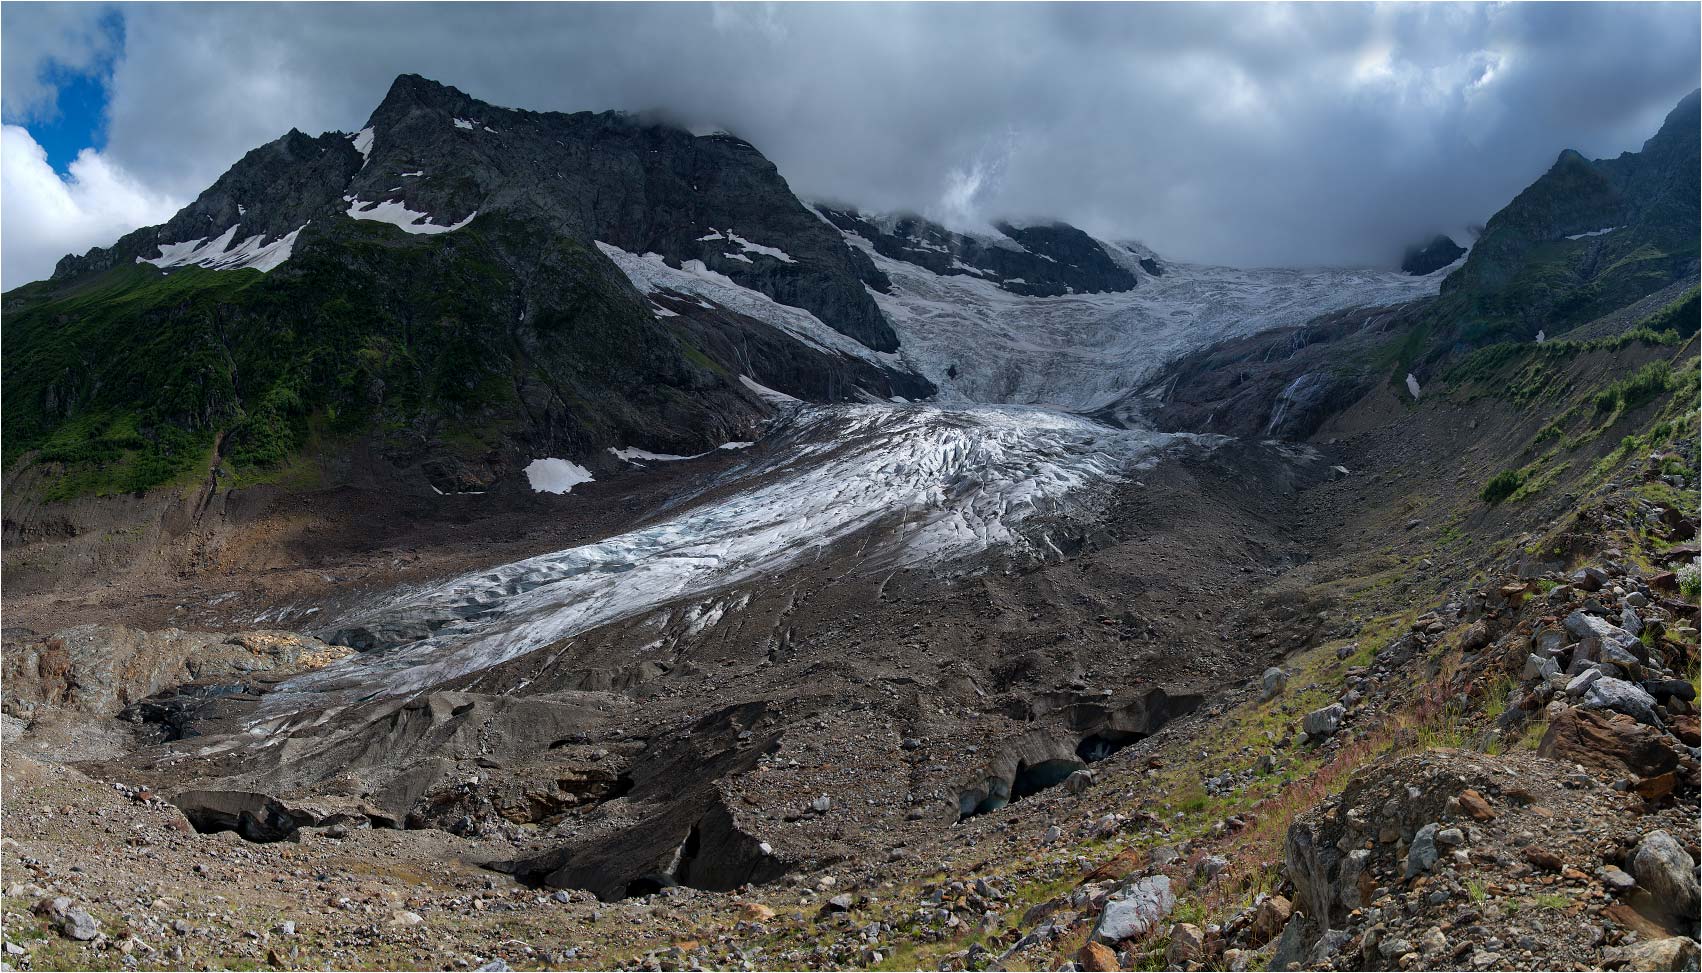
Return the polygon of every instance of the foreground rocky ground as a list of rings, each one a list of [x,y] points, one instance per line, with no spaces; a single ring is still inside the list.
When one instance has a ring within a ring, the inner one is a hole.
[[[157,738],[187,706],[176,686],[264,686],[348,651],[286,632],[210,635],[83,626],[49,636],[7,633],[3,961],[11,968],[745,968],[1694,969],[1698,844],[1695,381],[1634,410],[1572,407],[1653,355],[1695,370],[1690,344],[1585,351],[1550,378],[1548,399],[1512,408],[1493,377],[1462,380],[1411,405],[1394,390],[1371,395],[1313,438],[1339,474],[1296,479],[1291,490],[1245,491],[1247,470],[1210,457],[1157,470],[1106,509],[1109,536],[1072,557],[977,579],[896,578],[854,601],[855,578],[800,595],[793,646],[770,657],[729,635],[618,691],[648,734],[768,693],[779,705],[702,735],[714,748],[677,751],[662,771],[644,769],[642,748],[604,732],[560,749],[561,778],[525,784],[529,768],[471,744],[441,780],[442,814],[417,827],[380,827],[370,806],[324,797],[183,813],[167,785],[198,744]],[[611,899],[490,868],[593,837],[646,806],[617,793],[626,768],[658,795],[703,752],[733,767],[712,789],[736,821],[775,844],[785,872],[727,891],[631,887]],[[1104,694],[1118,705],[1151,700],[1154,688],[1201,696],[1088,766],[994,801],[982,774],[1025,746],[1024,719]],[[1549,420],[1567,416],[1563,461],[1541,487],[1491,505],[1480,492],[1508,457],[1550,448]],[[443,698],[496,714],[490,686]],[[959,792],[983,801],[960,818]]]

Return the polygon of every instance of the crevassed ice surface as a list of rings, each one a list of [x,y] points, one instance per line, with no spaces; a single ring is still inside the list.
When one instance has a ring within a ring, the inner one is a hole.
[[[845,234],[852,245],[864,249],[893,282],[892,294],[869,291],[900,336],[900,358],[939,387],[939,402],[1015,402],[1091,410],[1110,403],[1135,388],[1167,362],[1215,341],[1302,323],[1321,314],[1352,307],[1394,304],[1434,295],[1453,265],[1421,278],[1381,269],[1243,269],[1167,263],[1162,277],[1135,270],[1140,282],[1132,291],[1039,298],[1016,295],[968,274],[941,276],[919,266],[881,256],[861,236]],[[1102,244],[1113,257],[1131,266],[1137,258],[1112,244]]]
[[[388,695],[410,692],[514,658],[598,625],[640,613],[688,595],[704,594],[779,571],[870,526],[883,525],[860,550],[871,568],[942,562],[998,544],[1046,544],[1019,531],[1025,520],[1091,502],[1094,490],[1154,461],[1165,447],[1199,437],[1115,429],[1064,412],[1018,407],[947,409],[930,406],[800,406],[772,435],[767,458],[736,469],[713,485],[746,487],[657,523],[600,541],[480,571],[410,594],[344,622],[373,629],[432,633],[421,640],[376,650],[282,684],[272,705],[288,706],[293,694],[314,691]]]

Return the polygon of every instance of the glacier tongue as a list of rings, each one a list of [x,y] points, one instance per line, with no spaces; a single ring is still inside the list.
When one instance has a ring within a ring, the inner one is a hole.
[[[281,685],[272,705],[294,705],[300,693],[334,691],[386,695],[407,693],[506,661],[604,623],[629,617],[685,596],[706,594],[776,572],[865,529],[876,528],[861,553],[871,568],[940,563],[999,544],[1026,545],[1022,524],[1035,516],[1070,512],[1093,503],[1094,487],[1118,481],[1129,469],[1152,464],[1164,448],[1196,437],[1114,429],[1065,413],[1021,407],[940,408],[929,406],[800,406],[770,435],[765,457],[730,471],[716,485],[745,487],[665,520],[607,539],[474,573],[401,597],[343,623],[372,632],[428,633],[427,638],[375,650]]]

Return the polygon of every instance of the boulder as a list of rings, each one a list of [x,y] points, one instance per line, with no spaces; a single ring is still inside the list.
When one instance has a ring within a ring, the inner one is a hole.
[[[1165,954],[1165,963],[1171,967],[1183,967],[1187,964],[1201,961],[1204,957],[1205,939],[1204,934],[1200,927],[1187,923],[1177,923],[1172,926],[1170,932],[1170,941]]]
[[[1262,700],[1269,700],[1282,693],[1286,688],[1288,676],[1282,669],[1275,667],[1269,667],[1262,675]]]
[[[1664,906],[1668,914],[1682,924],[1683,931],[1695,932],[1698,908],[1702,904],[1696,864],[1678,841],[1664,830],[1656,830],[1644,836],[1631,856],[1631,871],[1640,886],[1651,894],[1656,902]]]
[[[1260,903],[1255,911],[1249,931],[1249,943],[1256,947],[1270,941],[1280,935],[1293,914],[1293,904],[1284,896],[1271,896]]]
[[[1089,938],[1095,942],[1111,944],[1143,936],[1156,926],[1176,905],[1169,878],[1163,874],[1142,878],[1115,893],[1107,903]]]
[[[1561,708],[1552,716],[1537,749],[1539,755],[1603,770],[1643,777],[1652,777],[1672,770],[1678,766],[1679,756],[1666,735],[1623,714],[1575,707]]]
[[[1346,710],[1340,702],[1311,712],[1306,715],[1303,722],[1303,730],[1310,738],[1320,738],[1332,735],[1338,730],[1345,716]]]
[[[1630,716],[1638,722],[1659,728],[1663,724],[1654,710],[1655,699],[1638,685],[1617,678],[1604,676],[1589,686],[1583,697],[1582,706],[1592,709],[1609,710]]]
[[[1404,876],[1408,881],[1434,867],[1439,857],[1436,837],[1439,827],[1434,823],[1429,823],[1419,829],[1409,848]]]
[[[1121,966],[1114,951],[1101,943],[1090,941],[1078,951],[1076,959],[1079,968],[1090,973],[1114,973],[1121,970]]]
[[[1700,956],[1697,942],[1687,937],[1676,936],[1636,943],[1628,946],[1610,947],[1603,951],[1603,963],[1629,971],[1694,971],[1698,969]]]

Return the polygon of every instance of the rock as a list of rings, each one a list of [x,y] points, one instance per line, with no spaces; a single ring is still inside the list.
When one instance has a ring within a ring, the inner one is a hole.
[[[1564,691],[1570,699],[1577,699],[1584,695],[1591,685],[1604,675],[1600,669],[1593,666],[1580,672],[1569,680]]]
[[[1267,753],[1259,756],[1255,761],[1253,767],[1254,772],[1260,774],[1269,774],[1275,772],[1277,768],[1277,759],[1275,755]]]
[[[855,903],[854,897],[849,893],[841,893],[828,899],[821,908],[821,912],[825,914],[834,913],[846,913],[851,911]]]
[[[1064,781],[1064,787],[1067,792],[1073,795],[1079,795],[1091,787],[1096,781],[1095,773],[1085,769],[1072,772]]]
[[[1672,917],[1685,923],[1684,931],[1695,931],[1698,907],[1702,902],[1695,863],[1682,845],[1664,830],[1656,830],[1644,836],[1631,856],[1631,872],[1640,886],[1651,894],[1656,902],[1661,903]]]
[[[1155,875],[1140,879],[1115,894],[1107,903],[1090,937],[1093,941],[1112,944],[1144,935],[1174,909],[1175,901],[1168,876]]]
[[[1434,867],[1439,857],[1439,853],[1436,844],[1437,825],[1431,822],[1418,830],[1409,848],[1404,878],[1410,880]]]
[[[1650,777],[1672,770],[1678,766],[1678,754],[1668,741],[1667,735],[1624,714],[1564,706],[1552,715],[1537,750],[1539,755],[1617,773],[1627,773],[1639,777]]]
[[[1268,968],[1273,971],[1282,971],[1298,969],[1307,959],[1306,945],[1310,926],[1303,916],[1295,915],[1286,923],[1274,948]]]
[[[1657,727],[1664,725],[1654,711],[1655,703],[1653,697],[1637,685],[1617,678],[1604,676],[1590,685],[1583,698],[1581,705],[1587,708],[1611,710],[1630,716],[1641,723]]]
[[[1461,636],[1460,643],[1461,649],[1466,652],[1474,652],[1483,648],[1490,643],[1490,635],[1488,627],[1481,619],[1470,624]]]
[[[286,936],[294,936],[296,933],[296,925],[294,921],[286,921],[272,928],[272,932],[277,935]]]
[[[816,813],[821,814],[827,813],[831,809],[832,803],[830,796],[824,794],[817,797],[810,805],[810,809]]]
[[[1435,842],[1438,846],[1447,847],[1458,847],[1464,844],[1466,839],[1463,831],[1458,828],[1451,827],[1438,830],[1435,834]]]
[[[1248,935],[1248,942],[1255,947],[1263,945],[1281,934],[1293,914],[1293,905],[1287,898],[1280,896],[1271,896],[1259,904],[1255,911]]]
[[[420,914],[405,910],[397,910],[392,912],[390,922],[391,926],[407,927],[421,924],[424,920]]]
[[[61,934],[67,938],[77,941],[91,941],[101,934],[99,923],[86,911],[80,908],[68,908],[57,917],[56,925]]]
[[[1535,845],[1526,845],[1520,852],[1522,858],[1538,869],[1551,872],[1559,872],[1564,866],[1564,861],[1560,855],[1549,849]]]
[[[1632,876],[1616,866],[1608,865],[1599,870],[1597,874],[1605,886],[1618,893],[1623,894],[1631,892],[1636,886],[1635,880]]]
[[[1116,955],[1109,947],[1097,942],[1089,941],[1077,953],[1077,963],[1081,970],[1096,973],[1113,973],[1122,969]]]
[[[1241,973],[1249,969],[1251,960],[1249,951],[1241,949],[1226,949],[1222,957],[1224,969],[1230,973]]]
[[[511,973],[512,969],[504,960],[497,958],[489,961],[475,968],[474,973]]]
[[[1166,965],[1173,967],[1180,967],[1203,959],[1205,943],[1204,933],[1199,927],[1188,923],[1177,923],[1170,928],[1170,942],[1165,955]]]
[[[1227,869],[1229,863],[1226,858],[1216,855],[1207,855],[1196,864],[1195,871],[1195,883],[1201,885],[1208,884]]]
[[[1671,722],[1670,729],[1673,735],[1687,746],[1696,747],[1702,744],[1702,724],[1695,715],[1682,715],[1674,718]]]
[[[1322,738],[1333,734],[1339,729],[1347,710],[1339,702],[1308,713],[1303,720],[1303,730],[1310,738]]]
[[[1495,819],[1496,814],[1485,797],[1474,789],[1467,788],[1458,795],[1458,800],[1461,811],[1473,820],[1483,822]]]
[[[1262,690],[1261,699],[1267,701],[1281,694],[1286,688],[1288,676],[1281,668],[1271,667],[1265,670],[1262,677]]]
[[[772,908],[757,902],[745,902],[740,905],[740,914],[747,920],[755,922],[763,922],[774,918],[776,914]]]
[[[1600,590],[1612,581],[1607,574],[1599,569],[1586,567],[1574,572],[1571,581],[1573,586],[1585,591],[1594,592]]]
[[[1602,952],[1605,965],[1614,966],[1630,971],[1666,971],[1697,970],[1702,959],[1699,955],[1697,942],[1687,937],[1676,936],[1637,943],[1629,946],[1610,947]]]

